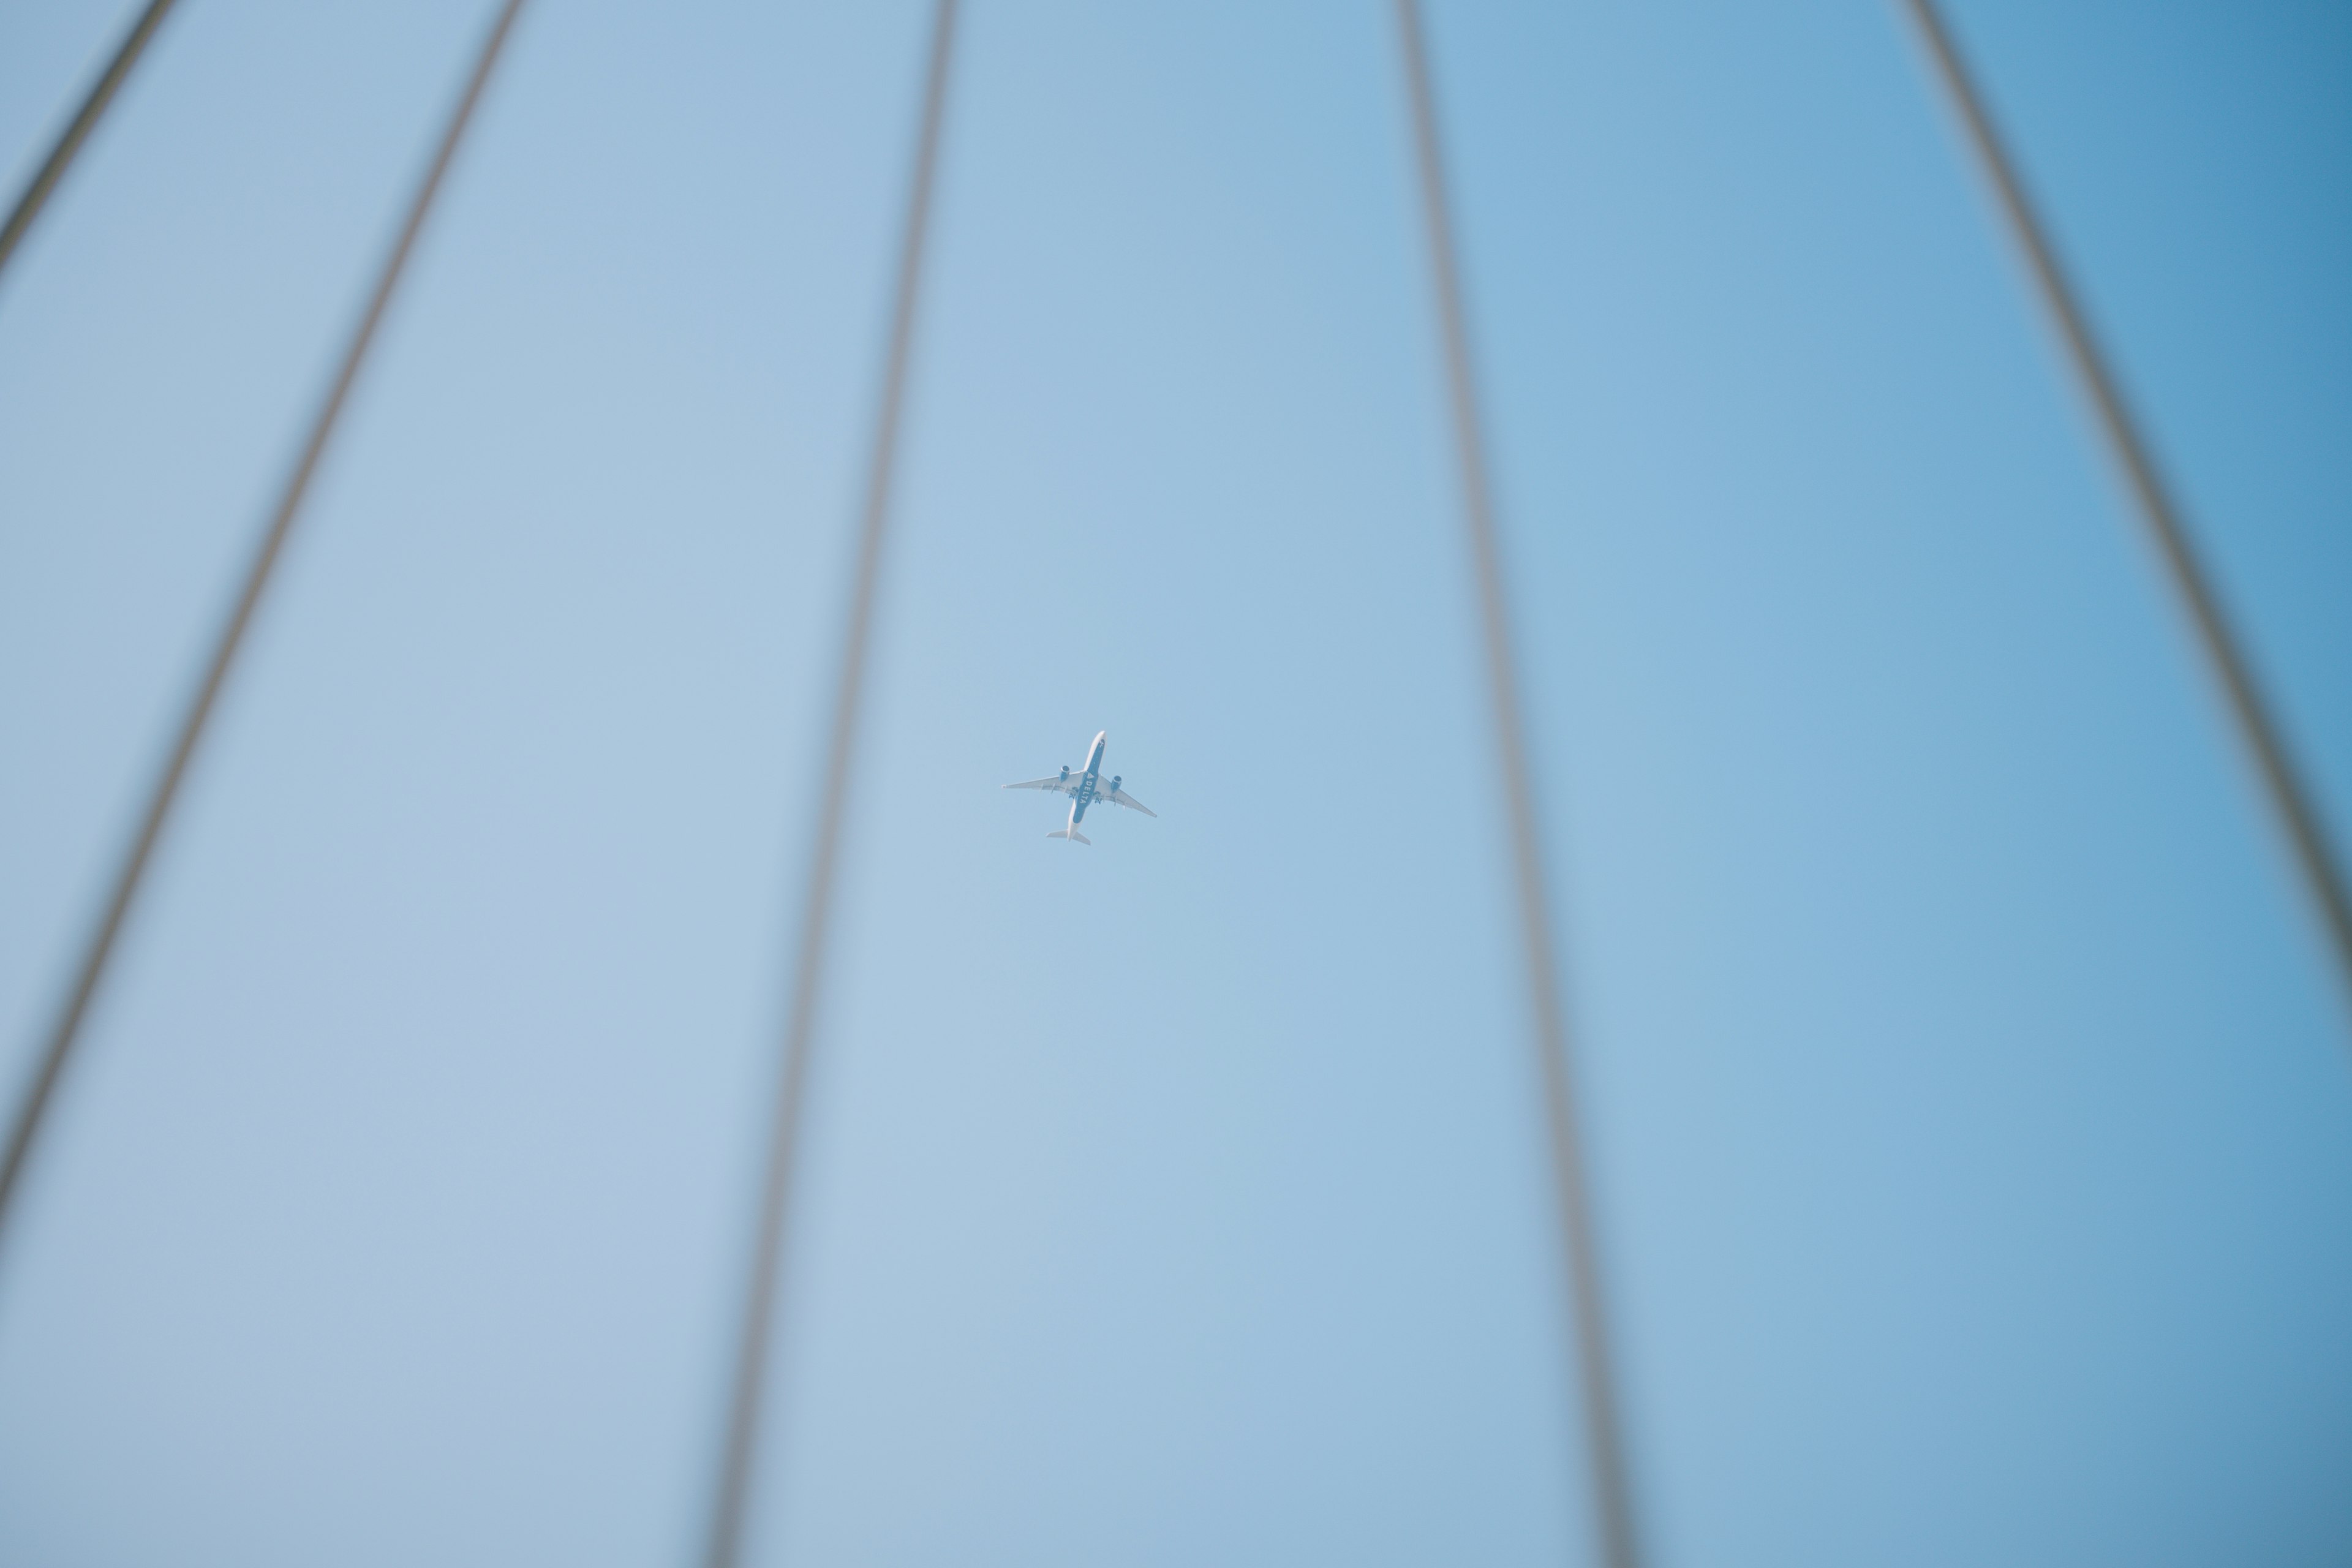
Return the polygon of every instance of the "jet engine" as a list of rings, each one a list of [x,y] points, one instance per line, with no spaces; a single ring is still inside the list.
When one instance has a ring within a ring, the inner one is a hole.
[[[1115,795],[1119,791],[1121,781],[1120,776],[1115,775],[1110,784],[1110,793]]]

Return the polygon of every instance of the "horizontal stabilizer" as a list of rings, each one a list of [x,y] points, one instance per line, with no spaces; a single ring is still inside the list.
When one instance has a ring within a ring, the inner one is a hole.
[[[1052,831],[1046,836],[1050,838],[1066,838],[1080,844],[1091,845],[1091,841],[1074,828]]]

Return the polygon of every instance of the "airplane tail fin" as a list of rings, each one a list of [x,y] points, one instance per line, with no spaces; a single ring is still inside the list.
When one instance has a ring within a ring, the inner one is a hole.
[[[1073,827],[1061,830],[1055,830],[1046,835],[1050,838],[1066,838],[1079,844],[1090,845],[1092,841]]]

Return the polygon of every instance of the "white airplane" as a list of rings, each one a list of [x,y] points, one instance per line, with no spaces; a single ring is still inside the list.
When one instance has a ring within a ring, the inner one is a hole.
[[[1049,833],[1049,838],[1065,838],[1079,844],[1091,843],[1077,828],[1090,805],[1103,800],[1156,817],[1155,814],[1120,788],[1121,777],[1114,776],[1106,786],[1098,776],[1107,744],[1107,730],[1095,736],[1084,769],[1074,777],[1071,768],[1064,766],[1057,776],[1004,785],[1008,789],[1035,789],[1066,795],[1073,800],[1066,828]]]

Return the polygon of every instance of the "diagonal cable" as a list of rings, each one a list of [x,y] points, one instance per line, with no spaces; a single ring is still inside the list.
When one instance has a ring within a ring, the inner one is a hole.
[[[1418,0],[1396,0],[1396,13],[1406,68],[1425,227],[1442,330],[1465,529],[1475,563],[1488,677],[1507,802],[1517,892],[1553,1177],[1571,1297],[1570,1335],[1580,1375],[1582,1421],[1605,1568],[1637,1568],[1641,1563],[1612,1350],[1572,1079],[1570,1050],[1530,781],[1479,405],[1471,360],[1433,96]]]
[[[0,1233],[4,1233],[19,1177],[74,1047],[191,762],[302,506],[304,498],[410,255],[523,1],[503,0],[377,280],[247,570],[239,593],[183,719],[165,764],[153,783],[139,827],[117,872],[102,916],[88,941],[66,1003],[56,1018],[0,1157]]]
[[[0,272],[5,270],[20,239],[33,223],[173,4],[173,0],[149,0],[110,62],[16,203],[0,231]]]
[[[815,827],[743,1316],[740,1324],[721,1464],[706,1545],[707,1568],[734,1568],[740,1559],[753,1468],[761,1435],[762,1408],[810,1058],[813,1053],[851,761],[858,736],[874,610],[891,499],[908,370],[941,134],[958,0],[936,0],[916,154],[901,240],[881,395],[858,529],[857,550],[827,752],[824,789]]]
[[[1999,204],[2123,474],[2152,543],[2163,563],[2261,779],[2330,944],[2346,1001],[2352,1002],[2352,900],[2327,833],[2168,487],[1964,60],[1934,0],[1906,0],[1907,9],[1998,197]]]

